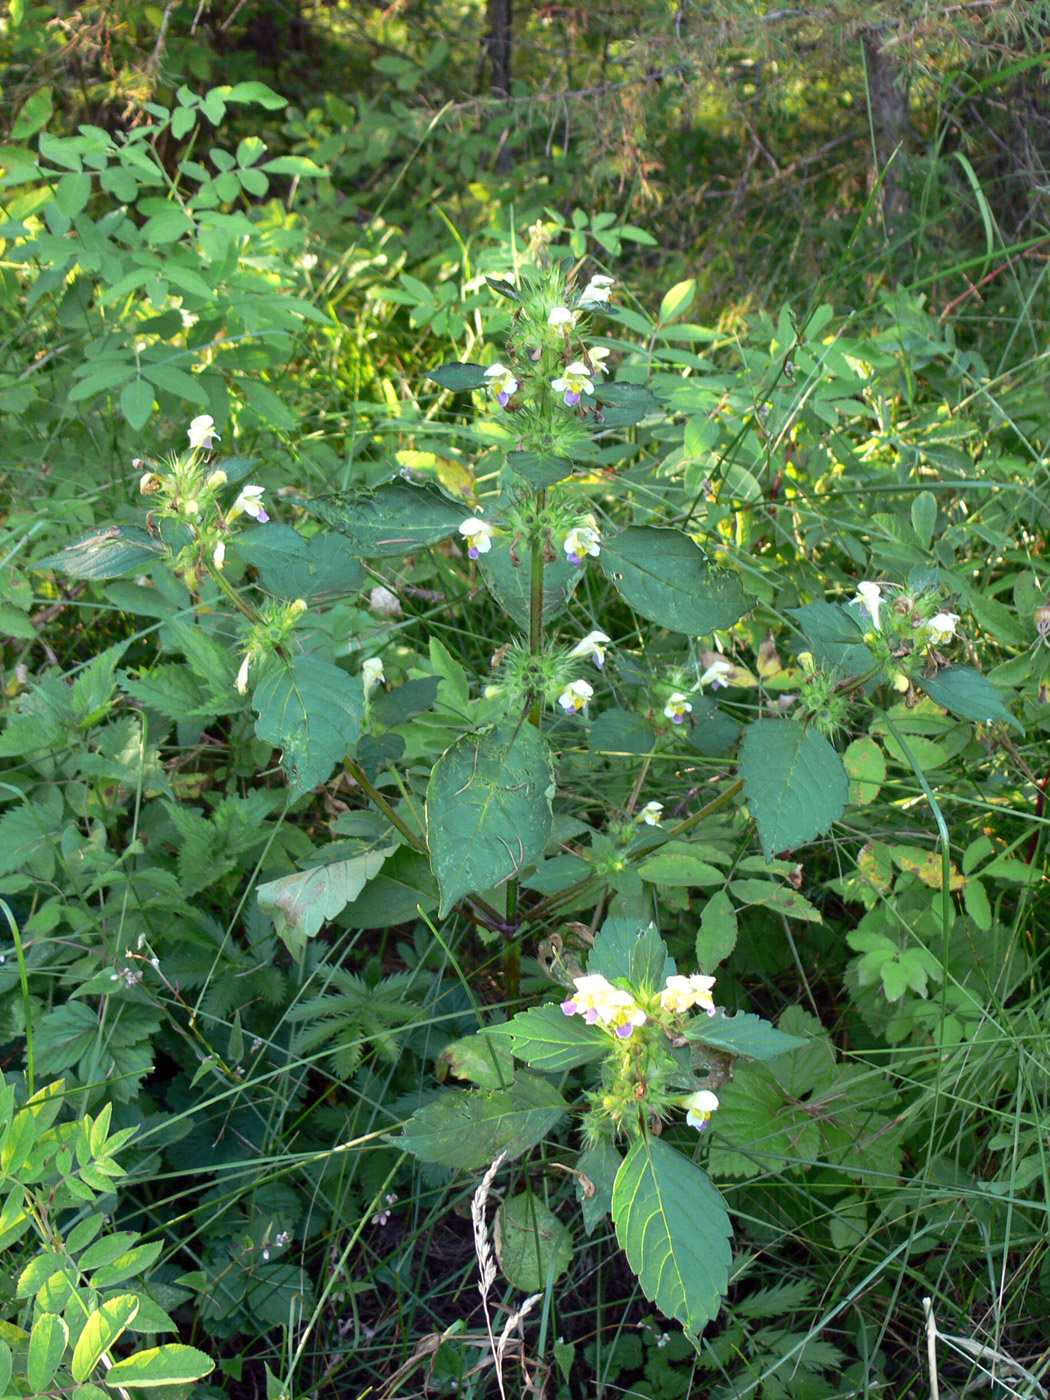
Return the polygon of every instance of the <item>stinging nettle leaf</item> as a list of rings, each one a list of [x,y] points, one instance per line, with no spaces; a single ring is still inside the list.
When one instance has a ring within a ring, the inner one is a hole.
[[[255,727],[258,737],[282,749],[282,764],[292,786],[304,793],[329,778],[333,767],[353,751],[359,736],[359,723],[363,713],[363,698],[359,684],[333,664],[315,656],[297,656],[288,661],[272,658],[254,692],[253,704],[258,716]]]
[[[642,616],[669,629],[701,637],[734,624],[753,606],[736,574],[710,565],[700,548],[683,532],[667,528],[631,527],[603,542],[600,559],[604,572],[631,607]]]
[[[732,1232],[723,1199],[702,1169],[660,1139],[649,1136],[635,1141],[616,1175],[612,1210],[617,1238],[648,1299],[691,1332],[697,1333],[717,1314],[728,1285],[731,1256],[729,1242]]]
[[[588,1025],[580,1018],[566,1016],[558,1005],[547,1004],[515,1015],[509,1022],[488,1027],[482,1034],[508,1040],[514,1056],[547,1073],[558,1072],[603,1058],[610,1050],[610,1036],[599,1027]]]
[[[504,722],[483,736],[466,736],[446,751],[435,766],[428,785],[426,804],[427,837],[433,871],[441,893],[440,917],[444,916],[460,896],[492,889],[541,856],[550,832],[554,776],[549,747],[537,729],[528,724]]]
[[[568,1109],[564,1099],[547,1080],[527,1073],[520,1073],[510,1088],[492,1091],[453,1091],[445,1093],[416,1112],[392,1142],[424,1162],[469,1170],[488,1165],[501,1151],[513,1159],[541,1141]]]
[[[354,552],[365,558],[402,557],[423,547],[438,543],[456,533],[459,525],[468,516],[465,507],[449,500],[439,492],[427,487],[395,482],[371,492],[349,492],[313,498],[296,498],[294,503],[352,540]]]
[[[687,1023],[684,1034],[689,1041],[702,1043],[724,1053],[758,1060],[767,1060],[807,1044],[806,1040],[780,1031],[762,1018],[750,1013],[739,1012],[732,1017],[721,1011],[715,1017],[695,1016]]]
[[[106,580],[147,567],[168,553],[167,547],[144,531],[133,528],[112,526],[88,533],[56,553],[36,561],[31,567],[37,571],[50,569],[86,580]]]
[[[841,759],[827,739],[817,732],[789,719],[760,719],[749,726],[742,741],[740,766],[746,800],[757,826],[767,861],[771,861],[777,851],[794,848],[826,832],[844,811],[849,796],[849,780]]]

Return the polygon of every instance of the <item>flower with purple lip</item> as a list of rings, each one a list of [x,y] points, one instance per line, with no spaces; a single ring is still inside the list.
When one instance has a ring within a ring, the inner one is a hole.
[[[675,691],[669,698],[664,707],[663,714],[675,724],[679,725],[684,723],[687,715],[692,712],[693,707],[683,694]]]
[[[591,525],[581,525],[570,530],[563,544],[563,548],[570,564],[577,566],[581,565],[587,557],[597,557],[600,553],[601,536],[597,528]]]
[[[581,712],[593,696],[593,688],[586,680],[577,680],[568,684],[558,697],[558,703],[569,717]]]
[[[700,1132],[704,1131],[712,1115],[719,1106],[719,1101],[716,1095],[708,1090],[698,1090],[681,1101],[681,1106],[687,1109],[686,1123]]]
[[[611,1030],[620,1039],[629,1038],[635,1028],[645,1024],[648,1018],[630,993],[615,987],[601,974],[591,974],[573,979],[576,989],[572,997],[561,1003],[561,1009],[566,1016],[581,1014],[588,1025],[600,1023]]]
[[[196,450],[210,451],[215,441],[219,440],[219,436],[215,431],[215,423],[212,415],[199,415],[193,419],[187,432],[191,449]]]
[[[601,631],[592,631],[568,653],[571,658],[591,658],[595,666],[599,671],[603,668],[606,651],[604,650],[610,641],[609,637]]]
[[[488,553],[491,549],[491,540],[494,533],[491,526],[484,520],[474,517],[462,522],[458,527],[458,531],[464,538],[467,545],[467,552],[470,559],[475,560],[482,554]]]
[[[485,376],[489,383],[489,389],[502,407],[506,407],[509,400],[519,387],[519,381],[512,372],[498,362],[485,370]]]
[[[583,394],[593,394],[594,386],[588,368],[580,361],[576,361],[566,367],[562,376],[552,381],[552,388],[557,392],[563,394],[563,399],[566,406],[574,407],[579,403]]]
[[[255,518],[259,523],[266,523],[271,519],[262,504],[262,497],[265,488],[257,485],[246,485],[241,491],[230,510],[227,519],[232,520],[243,513]]]
[[[716,690],[727,687],[729,683],[728,677],[732,675],[734,669],[731,663],[720,659],[713,662],[704,672],[700,679],[700,685],[710,684],[712,689]]]

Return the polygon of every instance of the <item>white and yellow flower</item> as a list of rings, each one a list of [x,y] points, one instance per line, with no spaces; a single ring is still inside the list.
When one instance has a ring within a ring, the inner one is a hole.
[[[566,335],[570,335],[575,325],[576,319],[576,313],[563,306],[556,306],[550,312],[547,321],[548,326],[552,329]]]
[[[720,658],[710,664],[700,678],[701,688],[706,685],[710,685],[712,689],[716,690],[727,687],[735,671],[733,664]]]
[[[577,299],[577,306],[581,309],[590,309],[607,305],[611,290],[615,285],[614,278],[601,274],[594,274],[590,279],[586,287],[582,290]]]
[[[635,1028],[645,1024],[648,1018],[630,993],[615,987],[601,974],[590,974],[572,979],[576,989],[572,997],[561,1003],[562,1012],[569,1016],[581,1014],[588,1025],[600,1023],[613,1031],[618,1038],[627,1039]]]
[[[591,365],[592,373],[599,373],[604,374],[609,372],[605,363],[610,353],[609,347],[600,346],[590,346],[587,351],[587,357]]]
[[[242,489],[229,512],[228,519],[232,521],[241,514],[247,514],[261,523],[267,523],[270,518],[262,503],[262,498],[265,488],[257,485],[246,485]]]
[[[575,361],[566,367],[562,376],[551,381],[552,388],[563,396],[563,400],[566,406],[574,407],[579,403],[583,394],[593,394],[594,386],[587,366],[580,361]]]
[[[716,978],[699,974],[693,974],[688,976],[676,975],[669,976],[660,995],[661,1007],[672,1014],[681,1014],[698,1005],[711,1017],[716,1013],[712,993]]]
[[[383,661],[379,658],[368,658],[363,663],[361,673],[364,694],[367,700],[376,685],[385,680]]]
[[[692,712],[693,707],[684,694],[675,691],[669,698],[663,709],[663,715],[675,724],[679,725],[685,722],[686,716]]]
[[[563,548],[570,564],[577,566],[583,563],[586,557],[597,557],[600,553],[601,537],[597,528],[592,525],[582,525],[569,531],[563,544]]]
[[[235,686],[238,692],[242,695],[246,694],[248,686],[248,675],[252,657],[250,651],[245,653],[240,666],[235,682]]]
[[[648,802],[640,811],[635,818],[636,822],[655,827],[660,824],[665,804],[654,800]]]
[[[936,647],[954,639],[956,626],[960,619],[959,615],[941,611],[930,618],[926,624],[929,640]]]
[[[871,619],[873,628],[876,632],[880,632],[880,609],[882,597],[882,590],[878,584],[869,581],[865,581],[858,584],[857,595],[852,602],[861,604],[861,610],[867,613]]]
[[[517,390],[519,386],[519,381],[515,375],[500,363],[496,363],[485,370],[485,376],[489,381],[489,389],[501,406],[505,407],[511,397]]]
[[[700,1132],[704,1131],[712,1115],[719,1106],[719,1099],[714,1093],[708,1090],[698,1090],[681,1101],[681,1106],[687,1109],[686,1121],[688,1125],[695,1128]]]
[[[570,658],[587,658],[592,660],[596,668],[600,670],[603,668],[607,645],[610,643],[610,638],[601,631],[592,631],[575,646],[569,653]]]
[[[187,432],[191,449],[208,451],[212,449],[214,442],[220,440],[219,436],[215,431],[215,425],[214,418],[210,415],[199,415],[192,420]]]
[[[462,522],[458,527],[458,532],[463,536],[467,546],[468,557],[473,560],[490,551],[493,529],[486,521],[475,517]]]
[[[565,711],[567,715],[574,715],[582,711],[593,696],[593,689],[589,683],[584,680],[575,680],[566,686],[558,697],[558,703]]]

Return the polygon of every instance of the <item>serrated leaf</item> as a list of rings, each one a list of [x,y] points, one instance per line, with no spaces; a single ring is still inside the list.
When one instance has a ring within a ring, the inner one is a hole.
[[[392,1139],[393,1143],[424,1162],[470,1170],[486,1166],[502,1151],[512,1160],[542,1140],[568,1109],[564,1099],[546,1079],[521,1072],[510,1088],[491,1091],[449,1091],[416,1112],[405,1126],[403,1133]]]
[[[440,916],[444,916],[459,897],[493,888],[542,855],[550,830],[554,776],[548,744],[531,724],[506,721],[483,736],[464,736],[437,761],[428,784],[426,804],[427,834],[432,866],[441,893]]]
[[[645,386],[625,381],[596,384],[594,397],[601,404],[599,423],[606,428],[633,426],[649,415],[662,409],[661,403]]]
[[[797,620],[806,638],[807,648],[812,654],[820,668],[834,675],[855,675],[867,671],[873,664],[872,654],[863,640],[864,629],[856,616],[843,605],[818,602],[787,610]]]
[[[558,1005],[547,1004],[515,1015],[509,1022],[487,1027],[483,1035],[508,1039],[513,1055],[545,1073],[557,1072],[601,1059],[610,1051],[609,1035],[596,1025],[587,1025],[581,1018],[566,1016]]]
[[[605,920],[595,940],[593,949],[588,959],[588,972],[600,974],[609,980],[624,979],[636,990],[656,990],[663,987],[668,976],[675,974],[675,966],[658,931],[651,922],[647,927],[630,918],[614,916]]]
[[[934,677],[919,677],[917,683],[934,702],[959,717],[967,720],[990,723],[996,721],[1008,723],[1024,734],[1024,727],[1006,707],[998,690],[990,680],[978,671],[967,667],[953,667],[940,672]]]
[[[116,1363],[105,1376],[106,1385],[113,1387],[183,1385],[199,1380],[211,1372],[216,1364],[206,1354],[193,1347],[170,1342],[159,1347],[136,1353]]]
[[[839,755],[821,734],[789,719],[761,719],[748,726],[742,743],[740,767],[746,799],[757,827],[768,862],[779,851],[796,847],[828,831],[845,809],[850,783]]]
[[[387,846],[343,860],[334,861],[269,882],[258,887],[257,898],[260,909],[272,918],[277,932],[296,960],[301,961],[308,940],[315,936],[325,922],[334,918],[359,895],[367,882],[380,872],[385,860],[398,848]]]
[[[685,1037],[692,1042],[705,1044],[721,1052],[756,1060],[769,1060],[788,1051],[798,1049],[808,1043],[805,1039],[784,1033],[762,1018],[750,1013],[739,1012],[732,1017],[721,1011],[713,1017],[695,1016],[686,1024]]]
[[[483,1089],[507,1089],[513,1081],[515,1070],[510,1049],[490,1039],[485,1032],[477,1032],[452,1042],[441,1051],[435,1063],[435,1077],[443,1084],[451,1075],[458,1079],[466,1080]]]
[[[297,656],[288,661],[272,658],[255,690],[252,702],[257,714],[256,735],[282,750],[282,764],[292,786],[303,793],[328,779],[334,766],[354,751],[359,735],[364,702],[359,685],[333,664],[316,656]]]
[[[483,387],[486,382],[484,365],[469,363],[448,363],[427,372],[427,377],[436,381],[444,388],[457,392]]]
[[[138,1300],[133,1294],[124,1294],[108,1300],[88,1316],[73,1353],[71,1369],[74,1380],[83,1383],[99,1363],[103,1353],[108,1351],[119,1338],[136,1315],[139,1305]]]
[[[282,599],[293,600],[298,598],[327,600],[356,592],[366,580],[364,565],[353,553],[346,540],[338,534],[321,533],[308,540],[290,526],[272,522],[268,525],[241,533],[236,540],[237,551],[245,561],[258,569],[262,588]]]
[[[528,1293],[541,1291],[564,1274],[571,1263],[573,1254],[570,1230],[538,1198],[535,1193],[529,1192],[508,1198],[501,1205],[496,1217],[495,1230],[496,1252],[503,1273],[513,1286]]]
[[[351,539],[355,553],[365,558],[400,557],[441,541],[456,533],[459,525],[467,516],[465,509],[431,488],[395,482],[370,493],[352,492],[312,498],[297,498],[294,503]]]
[[[662,626],[691,635],[703,636],[736,622],[753,606],[735,573],[711,566],[698,546],[684,533],[667,528],[631,527],[603,542],[600,558],[602,569],[624,599],[642,616]]]
[[[491,550],[479,558],[478,567],[489,591],[506,613],[525,633],[529,629],[531,606],[531,571],[526,564],[516,568],[511,561],[509,540],[503,536],[493,538]],[[583,567],[571,565],[562,550],[557,557],[543,569],[543,622],[547,625],[565,609],[584,573]]]
[[[722,1197],[701,1169],[659,1138],[649,1137],[635,1141],[616,1175],[612,1208],[617,1237],[646,1297],[668,1316],[696,1334],[716,1316],[728,1286],[731,1227]]]
[[[144,531],[131,527],[110,526],[104,529],[92,531],[55,553],[34,562],[31,567],[37,571],[51,569],[78,578],[92,581],[114,578],[131,571],[144,569],[168,553],[167,547]]]
[[[612,1197],[616,1176],[622,1161],[621,1155],[611,1143],[601,1138],[597,1143],[582,1152],[576,1161],[575,1191],[577,1200],[580,1204],[585,1229],[589,1235],[596,1226],[612,1210]]]

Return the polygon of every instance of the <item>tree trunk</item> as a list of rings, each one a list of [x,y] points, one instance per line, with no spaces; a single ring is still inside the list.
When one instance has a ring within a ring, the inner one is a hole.
[[[910,128],[907,78],[883,46],[878,31],[869,30],[863,36],[869,113],[874,145],[874,167],[872,187],[882,175],[881,204],[884,225],[888,234],[899,232],[909,208],[904,179],[906,159],[905,141]]]

